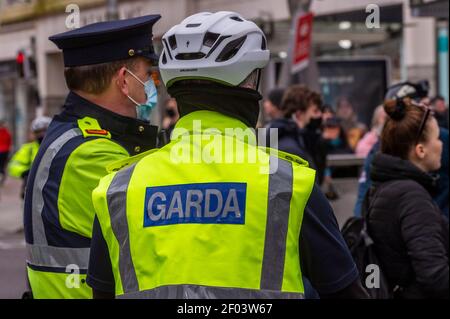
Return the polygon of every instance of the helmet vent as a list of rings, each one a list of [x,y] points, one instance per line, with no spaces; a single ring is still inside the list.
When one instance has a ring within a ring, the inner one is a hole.
[[[241,48],[247,37],[248,36],[244,36],[230,42],[224,47],[222,51],[216,59],[215,61],[218,62],[223,62],[228,60],[235,56],[239,50]]]
[[[240,18],[236,16],[232,16],[234,17],[230,17],[230,19],[240,22],[242,22],[244,21]]]
[[[229,36],[221,36],[216,42],[209,52],[208,53],[206,57],[207,58],[211,55],[216,48],[221,44],[221,42],[227,38],[231,37]]]
[[[166,40],[167,39],[163,39],[164,44],[165,46],[170,59],[172,59],[172,56],[170,52],[169,46]]]
[[[264,36],[262,36],[262,41],[261,48],[262,50],[266,50],[267,47],[266,40]]]
[[[164,51],[162,58],[162,63],[165,64],[167,63],[167,60],[165,52]]]
[[[176,40],[175,35],[173,35],[168,38],[171,49],[174,50],[177,48],[177,44]]]
[[[216,40],[218,39],[219,35],[220,34],[209,32],[207,32],[204,37],[203,44],[204,45],[208,47],[212,47]]]
[[[175,59],[180,60],[195,60],[200,59],[206,56],[205,55],[205,54],[201,52],[197,52],[195,53],[180,53],[175,56]]]
[[[197,23],[193,24],[187,24],[186,27],[189,28],[193,28],[198,27],[202,24],[200,23]]]

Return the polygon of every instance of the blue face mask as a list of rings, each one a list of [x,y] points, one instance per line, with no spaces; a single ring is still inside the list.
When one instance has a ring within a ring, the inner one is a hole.
[[[143,120],[149,120],[152,109],[156,106],[157,102],[157,92],[155,84],[152,78],[145,82],[145,83],[140,80],[137,76],[127,69],[127,73],[128,72],[139,82],[144,86],[145,93],[147,97],[147,101],[143,104],[137,103],[134,99],[129,96],[127,96],[136,106],[137,118]]]
[[[340,146],[342,142],[340,138],[335,138],[337,139],[333,139],[329,141],[330,144],[335,147],[339,147]]]

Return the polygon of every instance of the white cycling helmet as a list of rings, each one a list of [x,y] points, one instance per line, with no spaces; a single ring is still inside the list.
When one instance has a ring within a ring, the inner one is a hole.
[[[31,124],[31,129],[34,133],[35,132],[47,129],[50,124],[50,122],[53,120],[49,117],[45,116],[39,116],[34,119]]]
[[[191,79],[201,79],[210,80],[233,86],[237,86],[247,78],[254,70],[264,68],[269,61],[270,53],[267,48],[265,35],[254,22],[246,20],[234,12],[221,11],[214,13],[206,12],[195,14],[187,18],[164,34],[162,40],[164,48],[159,61],[160,72],[164,84],[168,87],[178,80]]]

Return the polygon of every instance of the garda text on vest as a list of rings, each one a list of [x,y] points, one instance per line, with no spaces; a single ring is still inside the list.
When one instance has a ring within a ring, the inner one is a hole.
[[[245,224],[246,183],[197,183],[193,184],[187,184],[152,187],[147,187],[144,206],[144,227],[159,226],[164,225],[188,223],[207,224]]]

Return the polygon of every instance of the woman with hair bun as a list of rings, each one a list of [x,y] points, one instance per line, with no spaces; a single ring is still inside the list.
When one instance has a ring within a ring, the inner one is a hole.
[[[438,170],[441,164],[442,143],[439,139],[439,128],[437,122],[429,108],[408,98],[394,98],[385,101],[384,106],[388,118],[381,135],[381,151],[375,155],[371,169],[372,186],[369,191],[365,204],[368,230],[373,240],[383,271],[396,298],[449,298],[449,261],[448,257],[449,233],[448,223],[432,199],[436,187],[437,177],[429,173]]]

